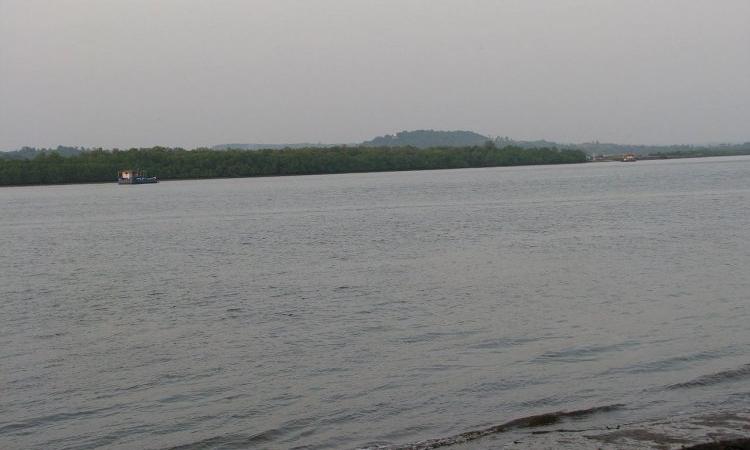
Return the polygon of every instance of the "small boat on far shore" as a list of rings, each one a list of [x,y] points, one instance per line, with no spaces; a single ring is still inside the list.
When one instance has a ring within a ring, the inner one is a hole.
[[[145,184],[158,183],[157,177],[153,176],[147,176],[144,171],[139,169],[137,170],[122,170],[118,172],[118,184]]]
[[[622,162],[636,162],[637,160],[637,158],[635,154],[633,153],[625,153],[622,158]]]

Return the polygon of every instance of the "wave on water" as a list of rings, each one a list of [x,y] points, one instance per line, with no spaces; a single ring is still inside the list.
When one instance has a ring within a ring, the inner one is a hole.
[[[263,432],[249,436],[241,435],[234,435],[218,436],[187,444],[170,447],[169,450],[196,450],[211,449],[219,447],[222,448],[231,448],[238,449],[256,446],[260,446],[271,441],[284,433],[278,430],[268,430]]]
[[[621,403],[572,411],[561,411],[524,417],[487,428],[470,431],[447,437],[427,440],[409,444],[397,445],[381,445],[361,448],[360,450],[425,450],[454,445],[461,444],[491,435],[522,429],[549,426],[560,422],[564,419],[575,419],[603,412],[607,412],[621,408]]]
[[[667,388],[671,390],[697,387],[708,386],[744,378],[750,377],[750,363],[738,368],[722,371],[707,375],[702,376],[686,382],[669,385]]]

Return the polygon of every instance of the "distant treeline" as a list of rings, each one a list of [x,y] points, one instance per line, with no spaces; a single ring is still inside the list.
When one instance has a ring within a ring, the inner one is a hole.
[[[641,156],[688,157],[699,155],[712,156],[750,154],[750,142],[730,144],[692,145],[632,145],[600,142],[574,143],[561,143],[544,140],[514,140],[507,136],[494,138],[469,131],[412,130],[414,131],[402,131],[392,135],[385,135],[357,144],[288,143],[282,144],[238,143],[214,145],[211,150],[229,150],[300,149],[346,147],[372,147],[376,148],[413,147],[424,149],[434,148],[483,146],[485,142],[491,142],[497,147],[517,147],[527,149],[545,148],[571,150],[580,150],[597,157],[605,156],[620,157],[625,153],[635,153]],[[95,149],[79,147],[58,146],[54,148],[42,148],[26,147],[13,151],[0,151],[0,159],[32,159],[41,153],[58,153],[63,156],[72,156]]]
[[[714,147],[692,148],[687,150],[667,151],[662,151],[653,153],[650,155],[656,157],[673,158],[707,157],[718,156],[729,156],[750,155],[750,144],[743,144],[741,145]]]
[[[12,151],[0,151],[0,160],[5,159],[32,159],[42,154],[47,154],[56,153],[62,156],[68,157],[77,155],[86,150],[81,147],[72,147],[59,145],[55,148],[45,148],[23,147],[21,149]]]
[[[114,181],[120,169],[141,169],[161,179],[180,179],[290,175],[440,169],[545,164],[583,163],[587,160],[586,154],[578,150],[564,150],[544,148],[526,149],[511,146],[500,148],[489,144],[464,148],[432,148],[424,149],[410,148],[339,147],[249,151],[245,150],[214,151],[207,149],[187,150],[158,147],[154,148],[106,151],[102,150],[84,151],[75,156],[64,157],[54,152],[42,154],[31,160],[0,160],[0,185],[52,184]]]

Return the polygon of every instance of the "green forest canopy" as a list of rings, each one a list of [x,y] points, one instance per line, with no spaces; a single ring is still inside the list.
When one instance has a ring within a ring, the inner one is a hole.
[[[102,150],[84,151],[74,156],[64,157],[54,152],[43,153],[31,160],[0,160],[0,185],[48,184],[115,181],[118,170],[129,169],[143,169],[150,175],[165,179],[270,176],[335,173],[441,169],[543,164],[585,163],[587,155],[579,150],[541,148],[527,149],[511,146],[499,148],[488,142],[484,145],[460,148],[443,147],[422,149],[415,148],[347,147],[289,149],[277,150],[237,150],[215,151],[207,149],[188,150],[159,147],[122,151],[116,150],[108,151]]]

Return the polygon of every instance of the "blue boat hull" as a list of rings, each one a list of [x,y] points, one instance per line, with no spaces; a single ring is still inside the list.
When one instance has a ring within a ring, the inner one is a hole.
[[[155,177],[144,177],[139,176],[132,178],[128,179],[124,178],[118,178],[118,184],[147,184],[158,183],[158,179]]]

